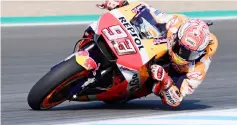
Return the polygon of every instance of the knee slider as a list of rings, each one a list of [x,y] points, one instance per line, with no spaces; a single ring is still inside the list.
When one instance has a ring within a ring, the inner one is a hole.
[[[163,96],[166,103],[167,104],[170,106],[175,107],[179,106],[182,100],[182,97],[177,87],[173,85],[171,87],[165,90],[162,90],[161,92]]]

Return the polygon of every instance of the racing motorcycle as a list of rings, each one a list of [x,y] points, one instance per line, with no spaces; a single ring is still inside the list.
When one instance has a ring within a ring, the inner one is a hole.
[[[131,87],[129,88],[131,91],[137,89],[141,83],[149,82],[149,69],[147,65],[152,58],[162,57],[167,51],[167,44],[163,43],[156,45],[153,43],[154,39],[142,39],[142,34],[137,31],[136,26],[138,20],[143,20],[144,24],[155,19],[151,15],[144,5],[138,3],[134,3],[129,5],[113,10],[102,15],[98,21],[91,26],[93,33],[93,38],[83,38],[76,42],[80,45],[75,45],[73,54],[51,68],[31,89],[28,96],[28,103],[31,108],[35,110],[44,110],[49,109],[67,100],[72,101],[88,101],[84,97],[87,95],[93,95],[107,91],[111,88],[116,86],[118,84],[114,84],[114,76],[119,76],[126,80]],[[151,21],[149,25],[153,25]]]

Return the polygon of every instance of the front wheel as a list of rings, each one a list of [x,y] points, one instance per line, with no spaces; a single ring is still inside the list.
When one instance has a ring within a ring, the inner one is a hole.
[[[74,57],[71,58],[61,63],[54,68],[52,69],[37,82],[30,91],[28,97],[28,103],[31,108],[35,110],[39,110],[48,109],[53,107],[67,100],[68,95],[68,91],[72,82],[79,79],[83,79],[87,77],[87,72],[83,67],[78,64],[77,63]]]

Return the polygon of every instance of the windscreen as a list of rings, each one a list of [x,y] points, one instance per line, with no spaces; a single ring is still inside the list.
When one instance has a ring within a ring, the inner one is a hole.
[[[145,6],[144,6],[140,8],[136,15],[131,21],[131,23],[135,26],[142,37],[143,38],[148,38],[146,39],[152,38],[156,38],[165,34],[165,24],[158,24],[158,23],[155,18],[154,18],[150,12],[150,10]],[[156,11],[155,14],[160,12],[158,11]]]

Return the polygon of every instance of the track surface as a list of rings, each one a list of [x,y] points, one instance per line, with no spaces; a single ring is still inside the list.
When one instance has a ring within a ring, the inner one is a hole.
[[[49,69],[54,64],[63,59],[71,53],[75,42],[80,38],[82,31],[87,27],[78,25],[72,26],[51,26],[29,27],[6,27],[2,28],[2,110],[2,125],[29,124],[37,124],[41,123],[45,124],[62,123],[77,121],[88,121],[101,119],[118,118],[118,117],[143,116],[154,114],[160,115],[181,112],[218,109],[231,108],[236,108],[237,100],[236,91],[237,93],[237,62],[237,43],[236,39],[237,27],[236,28],[237,20],[230,20],[228,21],[215,21],[215,25],[211,29],[217,36],[219,40],[219,47],[216,56],[213,58],[213,62],[210,67],[207,77],[194,94],[186,98],[180,108],[173,110],[162,105],[159,99],[152,95],[142,99],[136,100],[124,105],[107,105],[101,102],[80,103],[74,102],[66,102],[51,110],[47,111],[35,111],[31,110],[27,103],[27,94],[31,88]]]

